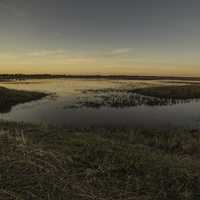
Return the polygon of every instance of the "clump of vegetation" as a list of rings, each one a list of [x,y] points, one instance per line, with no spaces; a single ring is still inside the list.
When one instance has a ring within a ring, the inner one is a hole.
[[[200,136],[199,131],[187,131],[176,130],[172,131],[140,130],[98,129],[76,130],[67,130],[54,127],[9,123],[2,122],[0,125],[1,129],[0,134],[0,199],[24,199],[63,200],[67,199],[80,200],[114,200],[129,199],[172,200],[188,200],[199,199],[200,189],[200,164],[199,160],[200,148]]]
[[[121,88],[113,88],[93,90],[86,90],[82,92],[87,96],[81,97],[76,107],[76,108],[81,107],[90,107],[94,108],[107,107],[113,107],[117,108],[132,107],[144,105],[153,106],[172,105],[181,103],[185,103],[200,99],[200,84],[188,84],[184,85],[178,85],[162,86],[146,87],[130,89],[129,87],[120,89]]]
[[[163,86],[147,88],[141,88],[128,91],[131,92],[137,93],[148,96],[156,97],[160,98],[173,99],[183,99],[181,100],[190,99],[200,98],[200,84],[187,84],[189,85],[177,86]]]
[[[2,87],[0,87],[0,112],[9,112],[12,106],[16,105],[20,103],[24,103],[29,102],[31,101],[40,99],[46,96],[47,96],[47,94],[39,92],[21,91],[17,90],[9,89]]]
[[[134,93],[126,93],[118,92],[117,94],[115,93],[104,94],[98,95],[99,96],[81,98],[81,99],[78,103],[77,107],[72,108],[85,107],[99,108],[104,107],[122,108],[129,107],[134,107],[143,105],[152,106],[175,105],[174,104],[184,103],[188,102],[186,100],[168,99],[155,97],[145,96],[140,94]]]
[[[13,199],[50,199],[48,198],[55,199],[65,198],[64,193],[61,191],[65,190],[65,171],[62,167],[63,160],[60,159],[58,155],[50,151],[46,151],[28,142],[24,136],[22,132],[17,132],[12,136],[5,132],[1,131],[0,142],[0,195],[0,199],[8,200]]]

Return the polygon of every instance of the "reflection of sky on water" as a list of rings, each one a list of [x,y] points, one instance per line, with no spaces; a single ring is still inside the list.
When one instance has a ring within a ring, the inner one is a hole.
[[[143,105],[135,107],[115,108],[102,107],[98,109],[92,108],[83,108],[73,109],[69,107],[71,105],[85,95],[80,92],[81,90],[90,89],[95,89],[114,88],[119,87],[123,89],[123,87],[146,87],[150,85],[169,84],[165,81],[161,82],[157,81],[129,81],[95,80],[88,80],[68,79],[66,80],[51,80],[29,81],[25,84],[27,82],[7,83],[0,83],[5,87],[17,89],[41,91],[54,93],[55,95],[45,98],[41,100],[19,105],[12,108],[12,111],[8,113],[0,114],[1,119],[16,121],[21,121],[35,123],[43,123],[54,124],[67,127],[88,127],[92,126],[103,127],[128,127],[147,128],[192,127],[196,128],[199,126],[200,116],[200,103],[197,101],[188,102],[190,103],[150,107],[152,106]]]

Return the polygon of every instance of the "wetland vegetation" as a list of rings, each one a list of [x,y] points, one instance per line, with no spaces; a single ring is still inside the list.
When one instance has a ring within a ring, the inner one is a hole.
[[[168,86],[162,86],[156,87],[144,88],[136,89],[128,92],[138,93],[147,96],[155,97],[159,98],[174,99],[186,100],[187,99],[196,99],[200,98],[200,84],[185,84],[187,85],[176,86],[178,85]]]
[[[199,129],[174,129],[170,128],[162,130],[157,129],[127,128],[74,128],[72,129],[45,124],[37,125],[4,121],[0,121],[0,199],[5,200],[24,200],[28,199],[33,200],[63,200],[67,199],[76,200],[190,200],[196,200],[200,198],[200,164],[199,160],[200,150],[200,133]],[[138,88],[129,87],[112,89],[114,88],[91,90],[84,90],[83,94],[96,98],[91,106],[90,99],[81,99],[83,106],[94,107],[108,106],[118,107],[144,105],[168,105],[166,102],[173,104],[200,98],[200,88],[198,84],[186,84],[182,85],[155,86]],[[40,92],[32,92],[10,89],[0,87],[0,108],[10,108],[14,105],[39,99],[48,95]]]
[[[0,87],[0,112],[9,112],[11,110],[12,106],[16,106],[15,105],[28,102],[40,99],[46,96],[47,96],[47,94],[39,92],[22,91],[18,90],[3,88],[5,87]]]
[[[77,105],[81,107],[89,107],[98,108],[107,106],[108,107],[121,107],[119,108],[138,106],[144,105],[153,106],[172,105],[182,103],[186,103],[194,100],[197,101],[200,97],[200,84],[192,84],[184,83],[184,85],[176,85],[158,86],[154,86],[138,88],[131,88],[130,86],[126,88],[116,88],[104,89],[84,90],[83,93],[85,94],[89,94],[88,96],[81,98]]]
[[[153,130],[97,129],[68,130],[55,127],[30,125],[20,123],[0,122],[0,199],[8,200],[13,199],[35,199],[52,200],[57,199],[90,200],[119,200],[124,199],[175,200],[188,200],[199,199],[200,185],[200,165],[199,161],[200,147],[200,134],[198,130],[173,130],[163,131]]]

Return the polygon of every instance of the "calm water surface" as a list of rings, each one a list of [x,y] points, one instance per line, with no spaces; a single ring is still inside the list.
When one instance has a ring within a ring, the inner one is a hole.
[[[15,106],[9,113],[0,113],[0,118],[4,120],[21,121],[35,123],[44,123],[62,126],[70,128],[95,127],[117,127],[140,128],[199,128],[200,124],[200,102],[194,101],[188,103],[164,106],[154,106],[154,107],[142,105],[142,106],[123,108],[115,108],[103,107],[98,109],[94,108],[70,108],[78,99],[85,95],[80,90],[93,89],[99,89],[110,88],[125,87],[130,84],[134,87],[145,87],[153,85],[164,85],[169,84],[168,81],[124,81],[102,80],[90,80],[68,79],[60,80],[47,80],[21,81],[9,83],[8,82],[0,83],[0,85],[9,88],[34,91],[50,92],[52,95],[41,100],[31,102]]]

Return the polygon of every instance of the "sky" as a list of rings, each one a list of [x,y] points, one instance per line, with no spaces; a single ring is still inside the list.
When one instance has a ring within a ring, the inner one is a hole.
[[[200,76],[200,1],[198,0],[56,0],[0,0],[0,73],[45,73],[68,74],[99,74],[148,75],[193,76]]]

